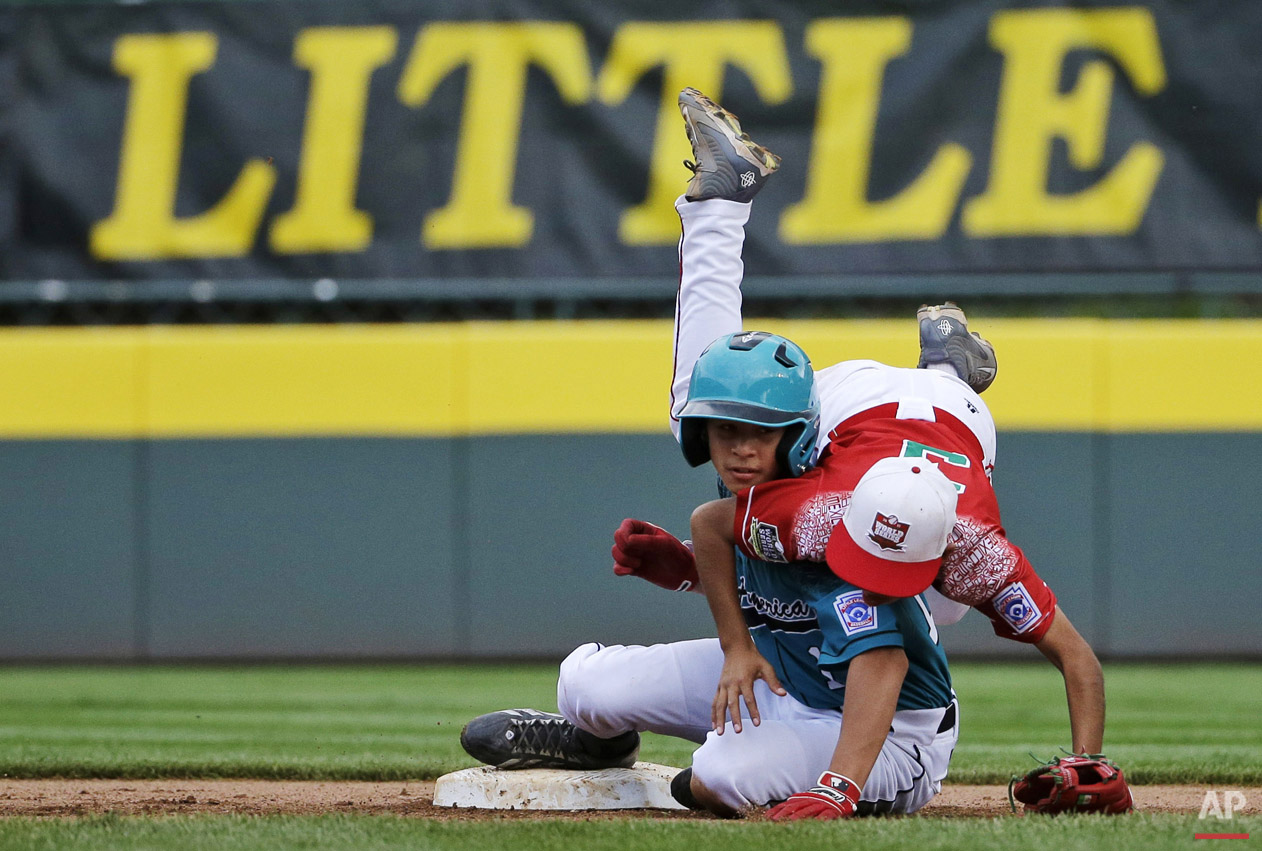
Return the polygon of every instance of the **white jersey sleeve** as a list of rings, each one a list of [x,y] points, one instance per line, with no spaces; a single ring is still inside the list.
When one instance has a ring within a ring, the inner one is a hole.
[[[923,592],[923,596],[930,610],[935,624],[939,626],[953,625],[958,622],[973,608],[967,604],[951,600],[931,586]]]

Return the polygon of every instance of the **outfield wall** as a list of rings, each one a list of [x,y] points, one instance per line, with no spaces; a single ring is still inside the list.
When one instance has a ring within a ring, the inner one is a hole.
[[[714,493],[712,475],[685,467],[664,425],[671,336],[668,322],[362,326],[7,329],[0,333],[0,531],[9,579],[0,626],[0,658],[362,657],[559,655],[581,641],[655,641],[706,635],[711,629],[704,601],[610,574],[609,535],[624,516],[647,518],[682,534],[691,508]],[[1255,546],[1262,446],[1262,387],[1254,368],[1262,356],[1262,321],[987,320],[983,328],[999,350],[1002,376],[986,396],[1001,430],[996,480],[1006,526],[1058,593],[1074,622],[1102,652],[1121,656],[1262,654],[1255,612],[1262,586]],[[799,338],[818,364],[853,356],[910,364],[917,344],[911,322],[748,322]],[[984,619],[974,615],[942,633],[952,651],[1032,653],[991,637]]]

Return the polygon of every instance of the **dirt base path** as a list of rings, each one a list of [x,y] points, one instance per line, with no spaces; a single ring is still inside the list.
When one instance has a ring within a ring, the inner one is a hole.
[[[430,781],[392,782],[345,782],[237,780],[7,780],[0,780],[0,816],[66,817],[110,812],[136,815],[186,813],[244,814],[248,815],[345,813],[390,814],[439,819],[567,818],[583,820],[626,817],[629,811],[587,811],[579,813],[456,809],[433,806],[434,783]],[[950,785],[921,814],[949,818],[1011,816],[1005,786]],[[1132,786],[1137,808],[1149,812],[1199,813],[1207,788],[1203,786]],[[707,818],[691,812],[634,810],[643,817],[672,819]],[[1249,802],[1262,802],[1262,786],[1241,789]]]

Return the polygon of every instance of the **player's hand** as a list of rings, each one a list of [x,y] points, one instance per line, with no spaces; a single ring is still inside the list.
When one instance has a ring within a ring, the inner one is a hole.
[[[809,820],[829,820],[852,817],[856,812],[860,790],[855,783],[845,776],[826,770],[820,777],[816,786],[807,791],[795,794],[769,810],[768,819],[774,821]]]
[[[724,665],[712,707],[712,723],[717,734],[722,736],[727,717],[730,716],[734,731],[739,734],[742,730],[740,704],[743,699],[751,722],[756,726],[762,723],[754,694],[754,682],[761,678],[775,694],[783,696],[788,694],[779,682],[773,667],[758,651],[753,644],[738,649],[726,652]]]
[[[689,547],[665,530],[650,523],[628,518],[615,531],[612,552],[615,575],[635,575],[663,588],[674,591],[701,590],[694,555]]]

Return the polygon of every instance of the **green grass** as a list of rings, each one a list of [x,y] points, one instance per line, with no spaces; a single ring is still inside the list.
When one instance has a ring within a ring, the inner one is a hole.
[[[503,666],[12,667],[0,669],[0,774],[16,777],[133,778],[160,777],[231,777],[390,780],[432,777],[473,764],[458,746],[459,726],[478,713],[513,706],[555,707],[555,666]],[[1137,783],[1262,784],[1262,665],[1108,665],[1109,717],[1106,749]],[[962,737],[951,766],[950,782],[1002,782],[1034,765],[1028,754],[1049,757],[1069,741],[1062,681],[1049,666],[975,663],[952,666],[962,705]],[[679,766],[688,765],[692,744],[647,735],[641,756],[645,760]]]
[[[509,706],[555,707],[555,666],[142,667],[0,667],[0,774],[12,777],[235,777],[387,780],[431,777],[472,763],[457,744],[460,725],[475,714]],[[1139,813],[1117,818],[875,819],[835,824],[790,824],[604,817],[582,820],[499,818],[481,821],[440,821],[392,816],[100,816],[60,819],[0,818],[0,849],[65,849],[277,851],[281,849],[381,849],[663,851],[769,846],[795,849],[966,849],[1143,847],[1147,851],[1192,848],[1196,831],[1262,834],[1262,819],[1255,816],[1224,821]],[[1140,782],[1190,782],[1218,788],[1262,784],[1262,665],[1112,666],[1107,667],[1110,706],[1107,750]],[[1062,682],[1046,665],[972,664],[953,666],[963,708],[963,733],[949,779],[955,782],[1001,782],[1032,763],[1026,752],[1049,756],[1068,739]],[[649,761],[685,766],[693,746],[662,737],[646,736],[642,756]]]
[[[1054,848],[1059,850],[1142,847],[1147,851],[1191,848],[1195,832],[1227,831],[1262,835],[1262,818],[1253,817],[1212,824],[1187,816],[1153,816],[1137,814],[1113,818],[1085,817],[973,820],[907,819],[868,819],[837,823],[772,824],[767,822],[663,821],[645,819],[442,822],[394,817],[345,816],[285,817],[172,816],[148,819],[107,816],[64,820],[0,819],[0,848],[47,849],[91,848],[124,851],[219,849],[297,849],[330,848],[376,851],[387,849],[512,849],[516,851],[556,851],[561,848],[588,851],[700,851],[706,849],[773,847],[805,851],[859,848],[869,851],[968,849],[975,851],[1006,851],[1013,848]]]
[[[1262,783],[1262,664],[1164,665],[1114,664],[1105,666],[1108,705],[1105,744],[1106,753],[1125,767],[1128,779],[1138,783]],[[977,663],[951,666],[962,709],[962,736],[951,766],[951,782],[991,782],[1008,779],[1003,766],[1029,768],[1035,764],[1026,754],[1050,757],[1058,746],[1068,747],[1068,717],[1061,677],[1047,665],[989,665]]]

